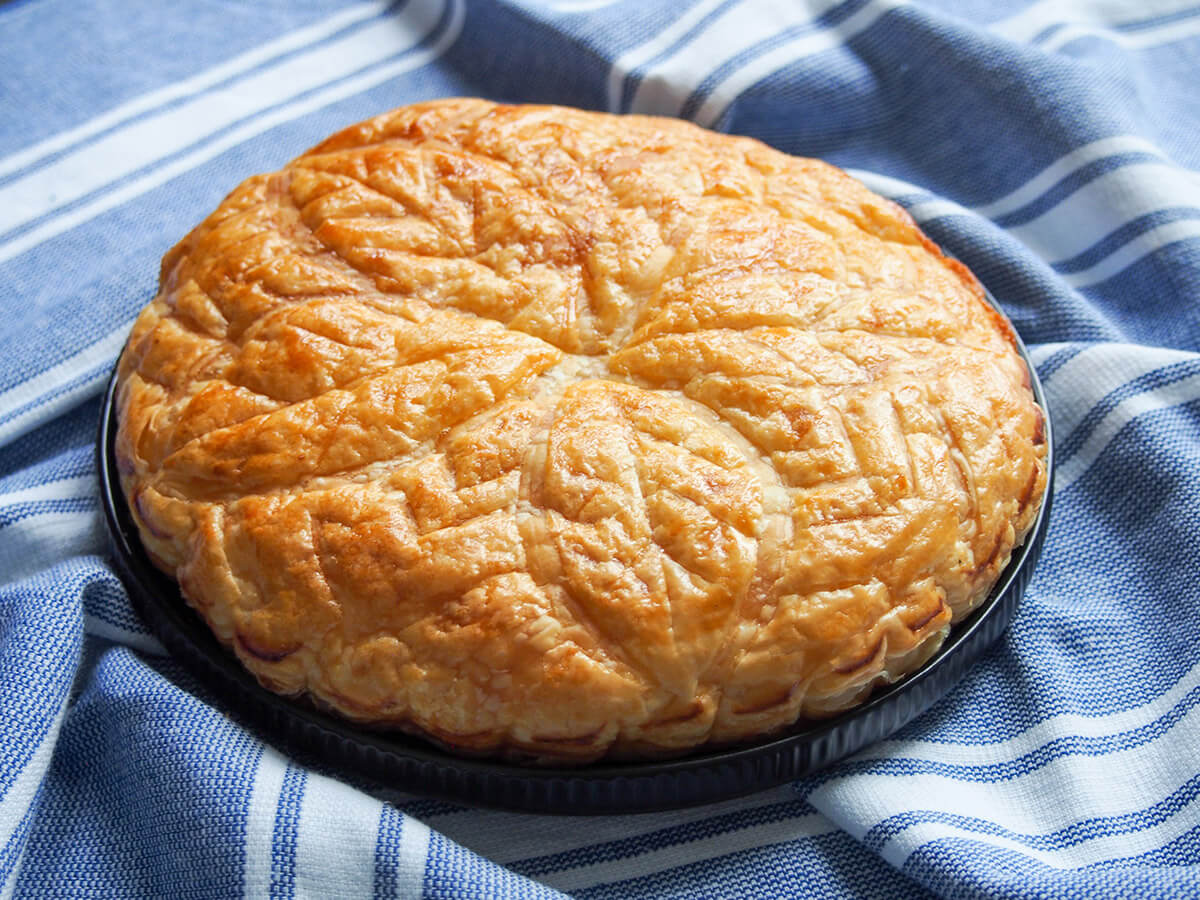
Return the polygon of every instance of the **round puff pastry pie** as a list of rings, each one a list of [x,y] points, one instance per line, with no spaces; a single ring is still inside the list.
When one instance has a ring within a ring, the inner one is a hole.
[[[927,660],[950,628],[983,599],[1034,521],[1047,477],[1042,420],[1012,334],[966,268],[944,257],[902,210],[831,166],[673,120],[451,99],[402,108],[338,133],[276,173],[248,179],[163,259],[159,296],[140,314],[120,363],[117,452],[123,486],[146,547],[216,634],[270,690],[310,697],[361,724],[417,732],[459,752],[559,761],[663,756],[713,742],[741,741],[847,708]]]

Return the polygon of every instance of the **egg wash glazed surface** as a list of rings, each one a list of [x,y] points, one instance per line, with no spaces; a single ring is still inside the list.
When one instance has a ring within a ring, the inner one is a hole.
[[[275,173],[250,178],[165,256],[158,296],[141,312],[119,364],[117,457],[123,489],[146,549],[218,637],[268,689],[311,699],[364,726],[412,731],[459,752],[555,763],[670,756],[704,745],[746,741],[851,707],[930,658],[950,629],[984,599],[1035,520],[1047,478],[1043,420],[1011,330],[964,266],[943,256],[902,210],[831,166],[673,120],[451,99],[402,108],[340,132]]]

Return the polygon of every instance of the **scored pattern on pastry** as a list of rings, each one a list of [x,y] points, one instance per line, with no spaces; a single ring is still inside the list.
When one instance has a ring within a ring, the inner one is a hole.
[[[146,548],[218,635],[268,688],[311,696],[357,721],[420,732],[459,750],[564,760],[673,753],[710,741],[741,740],[847,707],[932,655],[950,625],[982,600],[1033,522],[1046,479],[1042,420],[1008,327],[985,303],[974,276],[939,253],[903,211],[830,166],[669,120],[462,100],[408,106],[337,134],[274,175],[252,177],[164,258],[160,294],[137,321],[120,366],[118,461]]]

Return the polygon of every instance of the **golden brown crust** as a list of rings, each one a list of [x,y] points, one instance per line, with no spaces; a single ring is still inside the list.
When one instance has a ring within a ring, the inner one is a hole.
[[[935,651],[949,627],[982,600],[1033,522],[1046,480],[1042,419],[1008,326],[986,303],[975,277],[932,245],[903,211],[830,166],[670,120],[452,99],[403,108],[338,133],[276,174],[249,179],[163,259],[160,295],[141,313],[120,364],[118,456],[125,490],[146,546],[216,633],[268,688],[314,699],[366,724],[415,730],[462,751],[565,760],[663,754],[756,736],[860,702],[875,684],[907,673]]]

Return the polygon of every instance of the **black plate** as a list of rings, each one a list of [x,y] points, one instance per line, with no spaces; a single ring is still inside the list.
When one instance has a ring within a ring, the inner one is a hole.
[[[1040,513],[1026,542],[1014,555],[986,601],[969,617],[954,627],[939,651],[919,670],[894,685],[878,690],[869,701],[835,718],[802,726],[758,744],[693,754],[666,762],[597,764],[579,768],[525,767],[508,763],[459,758],[417,738],[360,729],[301,700],[288,699],[264,690],[181,597],[177,583],[154,567],[141,544],[119,484],[114,449],[116,428],[115,371],[104,399],[97,451],[102,500],[116,567],[134,603],[163,644],[233,709],[248,717],[269,740],[342,769],[364,775],[396,789],[463,804],[523,811],[579,815],[659,811],[728,799],[780,785],[831,764],[890,735],[941,699],[1007,628],[1033,572],[1049,524],[1053,473],[1053,444],[1048,413],[1045,425],[1048,477]],[[1020,339],[1018,348],[1029,367],[1036,401],[1047,410],[1043,389]]]

